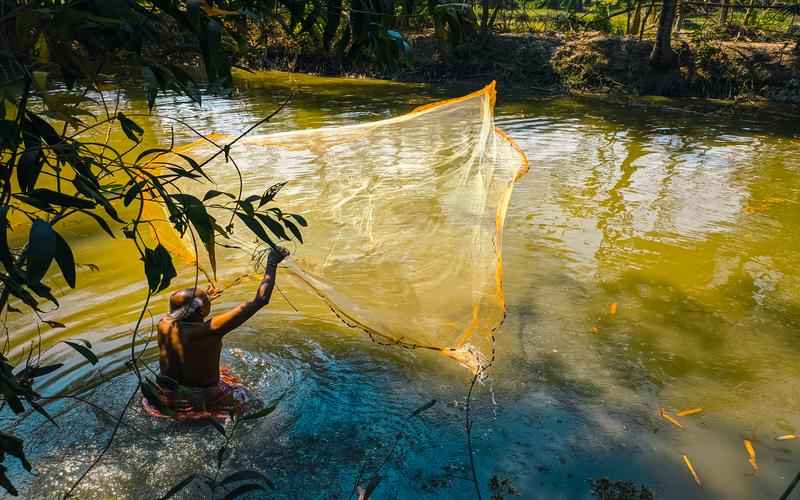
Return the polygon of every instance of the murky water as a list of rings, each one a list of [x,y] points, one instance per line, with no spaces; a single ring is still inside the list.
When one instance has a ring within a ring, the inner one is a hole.
[[[506,293],[510,315],[498,337],[498,358],[489,382],[475,389],[473,437],[477,470],[487,499],[489,478],[508,479],[522,498],[588,498],[591,478],[629,479],[646,485],[661,498],[777,498],[800,467],[800,441],[775,441],[777,435],[800,432],[800,365],[796,361],[800,320],[800,242],[800,124],[765,113],[705,114],[650,106],[613,104],[600,99],[531,99],[500,91],[497,122],[526,150],[533,170],[515,187],[505,231]],[[333,321],[293,310],[278,296],[270,306],[226,340],[225,360],[266,402],[284,396],[275,414],[242,428],[223,472],[246,468],[261,470],[275,482],[277,498],[349,498],[357,477],[383,476],[375,498],[474,498],[463,429],[468,372],[438,355],[379,346]],[[111,242],[92,225],[79,223],[69,229],[79,263],[99,265],[100,271],[81,268],[77,291],[60,290],[62,308],[46,316],[69,325],[66,329],[40,331],[45,348],[69,336],[90,339],[103,357],[94,368],[59,344],[44,355],[68,366],[41,383],[40,392],[52,394],[123,373],[85,396],[112,413],[120,412],[135,384],[122,365],[129,354],[130,333],[145,295],[141,264],[122,238]],[[236,133],[273,109],[294,87],[300,90],[288,108],[263,129],[276,131],[368,121],[394,116],[441,97],[457,96],[468,90],[314,78],[267,74],[239,80],[240,94],[230,98],[207,98],[201,108],[170,97],[158,100],[158,113],[178,116],[205,132]],[[153,421],[143,415],[137,400],[111,451],[78,491],[80,498],[152,498],[192,472],[213,472],[221,439],[213,428]],[[105,443],[114,423],[100,411],[70,399],[49,405],[62,427],[57,430],[36,414],[16,424],[39,475],[25,477],[27,498],[50,498],[65,490]],[[23,357],[40,332],[26,317],[12,318],[12,357]],[[702,406],[704,413],[680,419],[686,429],[677,429],[658,416],[661,407],[671,411]],[[151,118],[148,144],[169,139],[169,121]],[[149,318],[137,347],[154,360]],[[125,110],[144,112],[142,95],[123,95]],[[754,474],[742,439],[753,441],[760,469]],[[410,412],[434,398],[439,403],[419,417],[407,419]],[[704,484],[696,486],[681,457],[687,454]],[[174,286],[188,286],[195,276],[184,268]],[[206,496],[200,483],[184,492],[185,499]],[[162,295],[151,306],[153,317],[163,314],[166,304]],[[234,304],[238,291],[214,307]],[[176,128],[179,140],[190,137]]]

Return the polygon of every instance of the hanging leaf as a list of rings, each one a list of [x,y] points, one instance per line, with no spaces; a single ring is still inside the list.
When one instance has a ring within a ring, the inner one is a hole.
[[[224,486],[234,482],[253,480],[254,481],[263,481],[270,489],[275,490],[275,487],[271,480],[266,477],[265,475],[258,471],[252,470],[241,470],[243,471],[238,471],[228,476],[221,481],[219,485]]]
[[[298,240],[302,245],[303,241],[302,235],[298,227],[288,219],[282,219],[282,221],[286,227],[290,230],[297,240]]]
[[[126,207],[130,205],[133,201],[139,194],[141,192],[141,188],[147,183],[146,179],[145,181],[135,182],[128,190],[124,196],[123,202]]]
[[[257,419],[262,418],[269,415],[275,411],[280,403],[284,396],[282,395],[281,397],[274,401],[271,405],[267,406],[256,412],[243,415],[240,419],[244,421]]]
[[[276,184],[275,184],[267,189],[264,194],[260,197],[260,201],[258,207],[259,208],[273,200],[278,193],[288,182],[281,182]]]
[[[192,474],[187,477],[172,487],[164,496],[160,497],[160,500],[167,500],[175,495],[191,483],[197,476],[197,474]]]
[[[75,288],[76,284],[76,268],[73,254],[71,248],[61,235],[54,231],[55,237],[55,259],[67,284],[71,288]]]
[[[224,427],[219,421],[212,417],[211,417],[206,420],[223,436],[226,436],[226,432]]]
[[[294,218],[301,227],[307,227],[308,223],[304,217],[298,214],[288,214],[288,216]]]
[[[36,378],[53,372],[61,368],[64,365],[61,363],[56,363],[56,364],[45,366],[34,366],[28,367],[21,371],[18,376],[21,378]]]
[[[214,276],[216,279],[215,235],[215,219],[209,215],[203,203],[198,199],[191,195],[185,194],[176,194],[171,197],[179,202],[183,208],[186,215],[196,230],[207,252]]]
[[[47,418],[49,422],[53,424],[57,428],[59,428],[58,424],[55,421],[51,415],[40,405],[35,401],[31,399],[28,399],[28,402],[35,411],[40,414]]]
[[[38,179],[40,173],[44,164],[44,158],[41,149],[26,149],[22,154],[17,165],[17,178],[21,192],[27,192],[33,189]]]
[[[83,213],[89,216],[95,220],[98,224],[111,238],[115,238],[114,234],[107,222],[100,216],[92,212],[85,210],[79,210]]]
[[[62,323],[56,321],[50,320],[43,320],[43,322],[52,328],[66,328],[66,325]]]
[[[171,416],[175,415],[174,411],[166,405],[160,396],[157,388],[151,380],[144,379],[141,383],[140,388],[144,397],[150,405],[156,408],[161,413],[165,415]]]
[[[413,411],[409,416],[409,418],[416,416],[431,408],[438,403],[436,399],[432,399],[432,400],[428,402],[422,406]]]
[[[22,440],[12,435],[0,431],[0,450],[17,458],[26,470],[30,472],[32,468],[24,453],[23,444]]]
[[[272,247],[276,246],[269,237],[263,228],[258,222],[255,218],[249,215],[236,212],[236,214],[247,226],[255,235]]]
[[[93,208],[97,205],[90,200],[85,199],[44,188],[39,188],[31,191],[23,195],[15,195],[16,197],[32,204],[31,202],[38,202],[39,206],[55,205],[68,208],[89,209]]]
[[[145,248],[144,256],[142,259],[144,263],[145,271],[150,291],[154,293],[159,292],[168,287],[172,279],[177,276],[170,253],[159,243],[155,249]]]
[[[233,195],[229,193],[215,190],[211,190],[207,191],[203,198],[203,201],[207,201],[219,196],[222,195],[229,197],[230,199],[234,199],[237,198]]]
[[[118,111],[117,118],[125,135],[132,141],[136,143],[141,142],[144,132],[143,128],[122,113]]]
[[[99,360],[90,348],[75,342],[67,341],[62,342],[66,344],[71,347],[79,353],[85,358],[93,365],[97,364]]]
[[[236,498],[240,497],[250,492],[260,490],[265,490],[262,486],[258,484],[250,483],[251,484],[246,484],[236,488],[228,493],[222,500],[232,500]]]
[[[33,221],[31,228],[28,242],[27,257],[27,264],[26,268],[27,278],[30,283],[39,283],[47,272],[55,256],[56,234],[49,223],[40,219]]]
[[[256,213],[255,216],[276,236],[281,239],[286,240],[290,239],[285,231],[281,225],[276,221],[270,218],[268,215],[260,213]]]
[[[370,481],[364,491],[363,497],[362,495],[363,500],[368,500],[374,492],[377,487],[383,478],[379,475],[375,475]]]

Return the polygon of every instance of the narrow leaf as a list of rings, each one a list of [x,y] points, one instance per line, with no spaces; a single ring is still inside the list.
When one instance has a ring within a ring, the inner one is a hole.
[[[27,271],[27,279],[32,283],[39,283],[45,275],[51,264],[55,256],[56,234],[49,223],[40,219],[36,219],[32,224],[28,241],[27,262],[26,273]]]
[[[413,411],[409,416],[409,418],[416,416],[426,411],[431,408],[438,403],[436,399],[432,399],[432,400],[428,402],[422,406]]]
[[[253,491],[264,490],[264,489],[261,485],[253,483],[249,483],[236,488],[228,493],[222,500],[232,500]]]
[[[74,349],[84,357],[93,365],[97,364],[99,360],[95,354],[88,348],[83,345],[74,342],[68,341],[62,341]]]
[[[76,284],[76,267],[73,253],[69,245],[59,233],[54,231],[55,237],[55,259],[67,284],[71,288],[75,288]]]
[[[178,483],[169,490],[164,496],[160,497],[160,500],[166,500],[172,497],[183,489],[191,483],[197,476],[196,474],[192,474]]]

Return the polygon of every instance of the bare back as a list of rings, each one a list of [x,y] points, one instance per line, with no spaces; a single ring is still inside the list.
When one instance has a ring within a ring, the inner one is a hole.
[[[166,316],[158,324],[158,341],[160,353],[160,366],[161,374],[173,379],[182,385],[193,387],[207,387],[214,386],[219,381],[219,364],[222,345],[222,336],[212,334],[208,322],[177,321]]]

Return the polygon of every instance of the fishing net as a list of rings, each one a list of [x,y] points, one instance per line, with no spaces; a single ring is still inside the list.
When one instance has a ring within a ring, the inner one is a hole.
[[[501,250],[504,218],[514,182],[527,172],[527,160],[519,148],[494,125],[495,83],[461,98],[429,104],[399,117],[364,124],[244,137],[230,151],[241,174],[242,197],[261,194],[278,180],[287,181],[276,199],[282,211],[302,214],[309,224],[303,231],[304,244],[296,246],[284,264],[300,287],[310,292],[346,324],[369,334],[375,340],[408,347],[437,350],[477,372],[493,355],[494,333],[505,317]],[[216,258],[218,270],[228,278],[253,270],[251,259],[258,246],[255,237],[244,224],[235,220],[230,242],[239,249],[224,248]],[[236,168],[221,156],[204,169],[222,191],[238,192],[240,181]],[[194,157],[203,158],[218,150],[205,141],[187,148]],[[201,198],[207,188],[198,182],[181,184],[180,188]],[[156,229],[163,244],[169,243],[171,229],[165,223]],[[170,251],[194,249],[188,233]],[[231,217],[208,208],[219,223]]]

